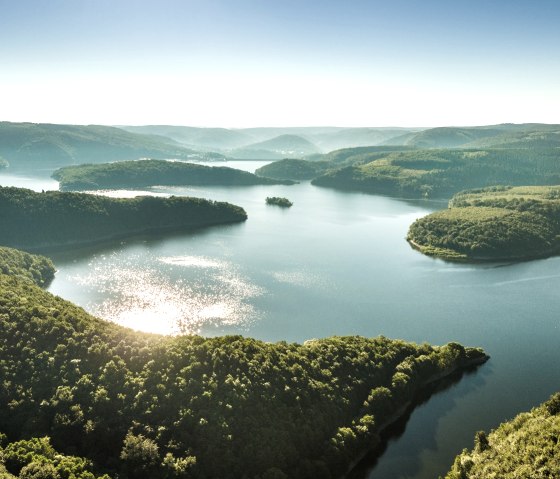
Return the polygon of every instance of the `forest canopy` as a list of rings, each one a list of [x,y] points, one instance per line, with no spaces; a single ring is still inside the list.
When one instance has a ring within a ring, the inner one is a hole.
[[[414,222],[410,227],[407,238],[410,244],[425,254],[451,260],[510,260],[527,259],[557,254],[560,250],[560,187],[555,186],[507,187],[498,186],[459,193],[452,198],[448,209],[428,215]]]
[[[176,186],[187,185],[213,185],[240,186],[286,184],[294,184],[289,180],[281,180],[262,177],[249,172],[222,166],[208,166],[192,163],[147,159],[134,161],[123,161],[111,163],[78,165],[66,167],[56,170],[52,176],[59,181],[61,190],[87,190],[148,187],[158,185]]]
[[[145,196],[128,199],[112,198],[81,193],[50,191],[38,193],[25,189],[10,187],[0,187],[0,220],[2,224],[0,231],[0,244],[15,247],[36,249],[71,244],[86,243],[143,233],[192,228],[211,225],[244,221],[248,217],[242,208],[225,202],[217,202],[196,198],[174,196],[167,198]]]
[[[543,404],[529,412],[522,413],[513,419],[503,423],[495,430],[488,434],[483,431],[476,432],[474,449],[470,451],[465,449],[456,459],[445,479],[482,479],[495,478],[506,479],[529,478],[560,478],[560,444],[558,440],[560,436],[560,393],[557,393]]]
[[[138,333],[95,318],[74,305],[44,291],[27,280],[0,274],[0,428],[10,443],[31,438],[49,437],[51,446],[65,455],[83,457],[94,465],[95,474],[108,473],[130,478],[234,478],[243,477],[292,478],[337,477],[376,440],[379,429],[410,401],[422,385],[466,366],[483,362],[488,358],[481,350],[465,348],[454,342],[442,347],[419,345],[383,338],[337,337],[298,344],[268,343],[239,336],[204,338],[196,336],[167,337]]]

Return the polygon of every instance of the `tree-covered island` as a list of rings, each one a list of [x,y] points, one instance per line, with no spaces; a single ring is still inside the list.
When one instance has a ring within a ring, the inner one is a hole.
[[[0,187],[0,245],[29,249],[37,249],[68,245],[90,243],[139,234],[187,229],[212,225],[239,222],[246,220],[246,212],[240,207],[227,203],[187,197],[173,197],[166,198],[146,196],[129,199],[119,199],[80,193],[50,191],[39,193],[26,189],[11,187]]]
[[[293,202],[291,202],[288,198],[282,197],[267,197],[266,200],[266,204],[279,206],[284,208],[288,208],[292,206],[293,206]]]
[[[425,254],[449,260],[474,261],[522,260],[553,255],[560,253],[560,186],[499,187],[465,191],[454,196],[449,204],[449,208],[426,216],[414,222],[410,227],[407,238],[411,245]]]
[[[282,180],[263,177],[249,172],[227,167],[213,167],[192,163],[172,161],[147,159],[132,161],[121,161],[112,163],[92,164],[65,167],[55,171],[52,176],[59,181],[61,190],[84,190],[141,188],[159,185],[173,186],[202,185],[233,186],[269,185],[281,184],[290,185],[296,183],[291,180]]]
[[[114,478],[140,479],[197,478],[293,478],[340,477],[360,457],[378,442],[379,432],[402,414],[423,386],[464,368],[483,363],[488,358],[483,351],[453,343],[440,347],[383,338],[341,337],[310,340],[303,344],[269,343],[239,336],[204,338],[197,336],[162,336],[136,332],[91,316],[82,309],[43,290],[14,268],[9,274],[0,273],[0,477],[77,479]],[[22,255],[19,268],[33,270],[34,266]]]

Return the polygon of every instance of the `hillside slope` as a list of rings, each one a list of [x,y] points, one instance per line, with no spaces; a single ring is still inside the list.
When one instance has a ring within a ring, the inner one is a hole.
[[[149,135],[134,134],[118,128],[91,125],[87,126],[0,122],[0,154],[10,163],[10,169],[15,171],[28,170],[46,170],[67,165],[89,162],[94,163],[121,160],[137,159],[143,157],[189,159],[217,156],[210,154],[202,154],[182,146],[168,138]]]

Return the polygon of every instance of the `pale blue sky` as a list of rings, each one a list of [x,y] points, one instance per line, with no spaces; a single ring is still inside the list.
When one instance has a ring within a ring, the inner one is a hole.
[[[117,124],[175,124],[224,127],[332,125],[349,126],[421,126],[486,124],[504,122],[560,122],[560,2],[545,0],[458,0],[326,1],[186,0],[135,1],[103,0],[0,0],[0,120],[17,121]]]

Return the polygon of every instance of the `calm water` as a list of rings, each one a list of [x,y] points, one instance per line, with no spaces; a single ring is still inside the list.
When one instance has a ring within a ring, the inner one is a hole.
[[[502,421],[545,400],[553,392],[560,389],[560,369],[557,365],[560,336],[560,257],[517,264],[473,265],[448,264],[422,256],[410,248],[404,239],[409,224],[417,218],[442,207],[442,203],[414,202],[360,194],[339,192],[303,185],[232,188],[156,188],[150,193],[198,196],[233,202],[246,208],[250,219],[242,224],[211,228],[164,238],[140,238],[116,244],[59,253],[53,256],[59,272],[49,291],[78,303],[92,313],[125,325],[157,332],[196,332],[210,336],[236,332],[269,341],[284,340],[301,342],[309,338],[353,334],[389,337],[438,344],[454,341],[484,347],[493,357],[487,364],[437,394],[414,410],[403,431],[389,440],[384,454],[361,477],[380,479],[432,479],[447,471],[455,455],[465,447],[471,447],[475,430],[494,428]],[[265,196],[287,196],[295,205],[287,210],[265,205]],[[242,165],[249,170],[262,165],[251,162]],[[0,174],[0,184],[8,184],[8,177]]]

